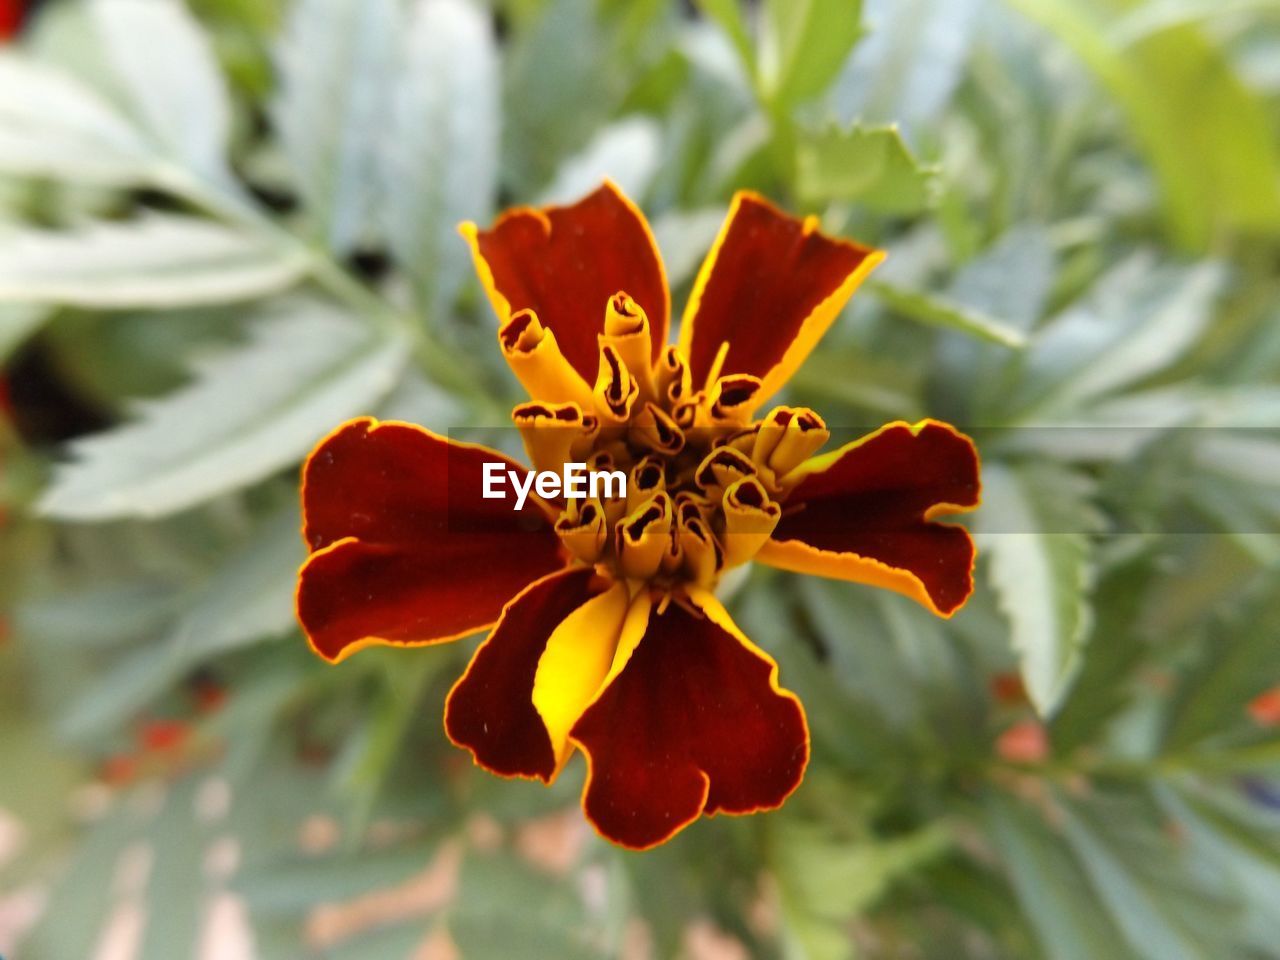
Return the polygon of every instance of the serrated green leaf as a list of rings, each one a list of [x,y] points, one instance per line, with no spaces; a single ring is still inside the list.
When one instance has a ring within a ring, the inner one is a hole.
[[[185,4],[176,0],[95,0],[88,6],[109,63],[123,83],[130,105],[145,131],[168,158],[204,178],[221,184],[229,181],[226,156],[230,127],[230,104],[226,87],[208,38]]]
[[[897,286],[878,281],[869,284],[869,290],[892,310],[904,316],[930,325],[952,330],[1009,348],[1020,349],[1026,345],[1026,338],[1020,331],[981,312],[940,295],[926,292],[906,290]]]
[[[283,248],[252,233],[197,218],[149,212],[135,220],[120,223],[101,221],[68,231],[26,229],[0,233],[0,302],[73,305],[101,309],[133,307],[158,308],[233,302],[275,293],[295,283],[307,269],[305,253]]]
[[[115,107],[73,77],[23,55],[6,51],[0,54],[0,170],[14,175],[55,177],[80,182],[127,185],[148,181],[155,172],[155,154],[136,129]]]
[[[988,464],[983,468],[983,504],[976,521],[978,546],[985,557],[991,585],[1010,626],[1012,643],[1019,656],[1022,675],[1031,700],[1041,715],[1051,715],[1072,682],[1092,620],[1087,597],[1093,574],[1089,544],[1082,524],[1089,523],[1090,510],[1086,500],[1087,488],[1073,475]]]
[[[860,19],[861,3],[848,0],[767,0],[762,6],[762,18],[757,69],[760,84],[765,97],[778,108],[788,107],[822,93],[836,77],[862,32]]]
[[[59,466],[38,508],[45,514],[65,519],[94,520],[129,516],[160,517],[257,481],[300,460],[317,440],[344,419],[367,411],[393,387],[407,355],[404,339],[371,332],[326,305],[300,300],[276,305],[258,321],[251,342],[198,365],[193,384],[167,396],[139,404],[134,421],[72,444],[70,461]]]
[[[399,5],[393,0],[300,0],[294,6],[277,52],[280,81],[273,111],[283,150],[304,203],[311,230],[333,252],[347,253],[365,239],[375,218],[380,149],[390,117],[397,38],[402,28]]]
[[[820,131],[799,133],[796,151],[796,190],[809,203],[836,201],[860,203],[871,209],[887,213],[904,214],[917,212],[931,205],[937,192],[938,167],[919,162],[904,143],[896,126],[854,126],[847,128],[830,127]]]
[[[382,192],[378,199],[381,220],[393,254],[416,283],[420,304],[434,316],[448,307],[471,268],[469,254],[456,229],[461,220],[487,221],[496,200],[501,121],[499,64],[488,18],[468,0],[418,0],[407,26],[402,63],[394,81],[391,123],[385,159],[385,176],[397,189]]]

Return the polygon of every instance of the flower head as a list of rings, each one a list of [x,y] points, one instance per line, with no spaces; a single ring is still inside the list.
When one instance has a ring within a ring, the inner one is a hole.
[[[312,552],[300,574],[297,611],[315,652],[334,662],[369,644],[426,645],[493,628],[448,697],[446,733],[489,771],[551,781],[578,748],[589,762],[583,809],[603,836],[639,849],[661,843],[703,813],[745,813],[777,807],[800,784],[810,748],[800,700],[778,685],[776,664],[739,631],[713,592],[726,571],[754,559],[777,567],[889,587],[948,617],[972,591],[973,546],[965,530],[932,519],[978,504],[978,460],[971,441],[941,422],[893,423],[827,454],[818,454],[830,434],[816,411],[765,404],[797,369],[882,253],[819,233],[815,220],[790,218],[754,194],[740,193],[694,284],[676,345],[668,345],[669,295],[659,256],[644,216],[608,183],[573,206],[509,210],[488,230],[461,226],[499,320],[499,348],[531,398],[512,412],[534,469],[557,470],[570,461],[624,473],[627,490],[583,500],[529,497],[521,509],[482,496],[484,464],[497,462],[520,478],[526,469],[483,447],[450,441],[414,425],[361,419],[344,424],[317,446],[304,469],[305,537]]]

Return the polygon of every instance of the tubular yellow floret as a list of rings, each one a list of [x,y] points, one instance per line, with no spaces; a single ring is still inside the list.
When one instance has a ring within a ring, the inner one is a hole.
[[[672,499],[663,491],[649,499],[616,525],[616,547],[619,568],[625,578],[647,581],[658,572],[671,535],[672,519]]]
[[[652,342],[649,323],[645,312],[628,294],[620,291],[610,298],[606,307],[604,333],[597,337],[601,348],[612,347],[637,382],[641,402],[654,401],[656,394],[652,363]]]
[[[749,561],[769,539],[781,516],[780,506],[771,500],[757,477],[741,478],[726,489],[722,504],[726,530],[722,538],[725,554],[725,568],[732,567]]]
[[[530,462],[535,470],[560,472],[565,463],[572,461],[572,448],[584,434],[583,411],[576,403],[552,404],[534,402],[520,405],[513,410],[512,418],[521,434]]]
[[[497,332],[503,354],[516,377],[534,400],[555,404],[576,402],[582,410],[591,410],[593,405],[591,389],[560,351],[553,332],[542,325],[533,310],[523,310],[514,314]]]
[[[612,345],[606,345],[601,348],[599,371],[593,393],[595,408],[605,423],[624,424],[629,420],[632,409],[639,395],[639,385],[619,353]]]

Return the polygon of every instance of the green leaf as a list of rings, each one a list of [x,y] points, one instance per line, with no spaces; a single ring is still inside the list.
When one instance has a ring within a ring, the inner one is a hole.
[[[61,596],[57,604],[37,605],[23,610],[22,626],[43,642],[57,642],[80,651],[128,640],[136,644],[96,673],[84,691],[72,699],[59,722],[60,733],[75,740],[89,740],[116,728],[197,667],[225,653],[290,631],[295,625],[293,599],[297,569],[305,554],[300,535],[298,511],[292,505],[264,521],[244,542],[227,551],[216,568],[194,585],[182,589],[175,585],[157,596],[154,585],[136,583],[81,595]],[[70,632],[97,612],[103,622],[88,625],[75,637]],[[118,607],[132,595],[137,609],[121,613]]]
[[[867,0],[862,6],[866,35],[842,69],[829,98],[834,115],[843,122],[898,122],[913,140],[945,108],[962,79],[964,67],[977,29],[981,7],[980,0]]]
[[[1140,619],[1148,589],[1157,572],[1153,549],[1140,550],[1109,567],[1104,564],[1094,596],[1095,615],[1081,671],[1067,698],[1052,719],[1051,740],[1057,753],[1065,755],[1102,737],[1112,723],[1131,705],[1136,674],[1149,650]]]
[[[1206,642],[1197,660],[1186,668],[1170,705],[1163,732],[1164,750],[1172,752],[1202,745],[1210,747],[1216,738],[1237,733],[1248,722],[1245,707],[1251,699],[1275,685],[1280,678],[1275,655],[1275,629],[1280,620],[1280,591],[1276,590],[1277,578],[1273,575],[1264,580],[1257,595],[1247,597],[1239,607],[1213,620],[1205,630]]]
[[[465,860],[457,903],[449,917],[448,926],[464,957],[519,957],[523,960],[590,960],[604,955],[595,945],[582,902],[576,892],[563,883],[557,883],[509,856],[485,856],[476,854]]]
[[[881,900],[895,881],[914,872],[949,850],[953,842],[949,831],[939,824],[930,824],[902,837],[852,840],[833,835],[824,825],[780,818],[772,827],[769,862],[777,878],[785,925],[784,956],[791,960],[845,960],[854,956],[854,944],[849,931],[850,924]]]
[[[1113,268],[1082,303],[1070,309],[1039,330],[1025,357],[1024,382],[1008,401],[1008,408],[1023,410],[1022,419],[1070,411],[1153,376],[1172,364],[1196,343],[1214,318],[1214,306],[1225,285],[1226,275],[1220,264],[1204,263],[1188,268],[1156,265],[1148,256],[1136,255]]]
[[[1125,111],[1161,185],[1167,215],[1178,243],[1189,249],[1205,251],[1220,230],[1280,231],[1280,150],[1264,103],[1243,84],[1220,45],[1189,25],[1163,30],[1126,44],[1110,34],[1123,33],[1129,20],[1092,12],[1087,5],[1064,0],[1007,0],[1008,4],[1053,31],[1096,73]],[[1133,5],[1117,0],[1099,5],[1124,15]]]
[[[488,18],[467,0],[419,0],[408,23],[403,62],[395,80],[385,171],[387,181],[397,187],[380,195],[381,218],[393,254],[417,284],[420,303],[432,313],[444,311],[471,270],[469,252],[457,233],[457,224],[464,220],[486,221],[496,200],[500,136],[500,85],[497,53]]]
[[[38,506],[44,513],[65,519],[96,520],[129,516],[163,516],[255,482],[299,461],[320,437],[344,419],[367,411],[394,385],[407,355],[403,339],[372,333],[331,308],[299,299],[275,306],[260,319],[249,344],[198,364],[192,384],[170,395],[139,404],[135,421],[72,444],[72,459],[56,469],[53,482]]]
[[[520,195],[533,196],[550,184],[564,159],[585,148],[625,96],[627,75],[613,34],[591,0],[549,0],[534,21],[512,36],[504,47],[503,86],[502,178],[504,183]],[[567,107],[564,91],[590,91],[590,96],[578,96]]]
[[[301,521],[297,509],[291,505],[265,521],[247,542],[229,555],[211,578],[203,585],[171,635],[174,654],[194,664],[265,638],[279,636],[295,628],[294,594],[298,568],[307,555],[300,534]]]
[[[1134,952],[1148,960],[1203,960],[1222,955],[1207,948],[1212,933],[1208,927],[1197,927],[1196,918],[1180,909],[1180,901],[1191,892],[1169,883],[1168,872],[1155,870],[1152,856],[1165,852],[1158,846],[1168,844],[1168,837],[1144,836],[1152,833],[1153,827],[1145,816],[1134,824],[1137,829],[1121,830],[1115,811],[1102,811],[1109,814],[1105,834],[1095,814],[1085,816],[1083,811],[1066,807],[1064,829],[1066,839],[1111,917]],[[1117,835],[1124,833],[1124,843],[1116,843]]]
[[[651,224],[662,258],[670,286],[673,290],[690,281],[712,247],[727,213],[726,208],[712,207],[684,211],[673,210],[656,217]]]
[[[988,342],[1019,350],[1025,346],[1026,338],[1020,331],[975,309],[941,295],[922,291],[910,291],[889,283],[874,281],[867,287],[876,297],[893,311],[916,321],[966,334]]]
[[[37,332],[49,318],[51,311],[44,305],[0,303],[0,366],[29,338]]]
[[[836,201],[857,202],[879,212],[898,214],[913,213],[932,205],[937,193],[938,166],[919,163],[907,147],[895,126],[853,126],[848,128],[830,127],[820,131],[800,132],[797,146],[797,192],[810,204]]]
[[[306,254],[278,246],[244,230],[197,218],[161,213],[149,213],[128,222],[97,221],[69,231],[52,231],[30,228],[0,234],[0,303],[66,304],[101,309],[133,307],[156,308],[232,302],[259,297],[285,289],[295,283],[306,270]]]
[[[73,77],[16,53],[4,52],[0,54],[0,171],[23,176],[46,176],[80,182],[125,185],[145,182],[152,178],[156,160],[153,148],[145,142],[135,127],[110,104]]]
[[[396,42],[402,27],[397,0],[300,0],[294,6],[277,54],[281,86],[273,110],[283,151],[290,165],[313,234],[336,253],[347,253],[366,239],[376,211],[380,145],[385,142],[397,55]]]
[[[1009,621],[1013,646],[1019,655],[1022,675],[1031,700],[1041,715],[1051,715],[1068,689],[1077,668],[1091,621],[1088,593],[1092,578],[1090,547],[1082,524],[1089,524],[1088,487],[1076,476],[1061,472],[988,464],[983,469],[983,506],[977,516],[977,540],[1002,612]]]
[[[230,103],[224,81],[207,37],[184,3],[173,0],[94,0],[89,6],[94,24],[111,65],[123,83],[131,107],[145,130],[168,158],[199,175],[216,182],[229,182],[226,154],[230,128]]]
[[[1036,932],[1045,955],[1050,960],[1128,960],[1136,955],[1124,945],[1117,930],[1089,886],[1080,868],[1045,822],[1036,818],[1014,801],[992,792],[985,803],[988,834],[1005,865],[1022,909]]]
[[[565,161],[552,184],[540,199],[545,203],[566,203],[574,201],[599,186],[605,178],[611,179],[630,197],[637,200],[644,195],[660,167],[662,142],[660,127],[652,120],[638,115],[615,122],[601,130],[583,151]]]
[[[706,15],[715,21],[725,32],[740,58],[748,79],[754,78],[756,71],[756,56],[752,39],[742,15],[742,6],[738,0],[697,0],[698,5]]]
[[[836,77],[862,32],[860,20],[861,3],[848,0],[764,0],[757,71],[766,99],[780,109],[821,94]]]
[[[1108,38],[1122,48],[1149,38],[1167,30],[1203,22],[1208,24],[1229,16],[1258,12],[1275,12],[1275,0],[1155,0],[1134,8],[1109,27]]]

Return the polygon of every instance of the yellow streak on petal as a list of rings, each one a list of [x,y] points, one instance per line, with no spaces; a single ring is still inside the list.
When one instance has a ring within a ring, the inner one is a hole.
[[[533,688],[532,701],[547,729],[560,768],[567,759],[571,750],[568,740],[569,732],[580,715],[595,697],[613,662],[628,610],[630,599],[626,585],[618,582],[608,590],[588,601],[572,613],[554,630],[538,663]]]

